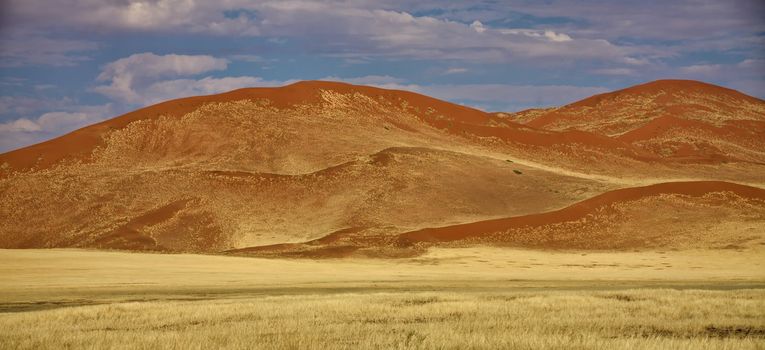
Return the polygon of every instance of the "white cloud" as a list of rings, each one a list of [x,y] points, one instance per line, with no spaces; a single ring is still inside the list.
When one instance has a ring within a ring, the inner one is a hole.
[[[293,80],[283,81],[269,81],[258,77],[248,76],[240,76],[238,77],[224,77],[220,78],[208,77],[196,80],[194,79],[183,79],[169,80],[156,82],[144,88],[137,94],[140,98],[141,104],[146,105],[182,97],[213,94],[225,92],[241,88],[252,87],[259,87],[280,86],[294,82]]]
[[[544,32],[544,36],[551,40],[556,42],[560,42],[571,41],[572,39],[569,35],[562,33],[557,33],[553,31],[549,30],[545,30]]]
[[[550,41],[557,42],[564,42],[573,40],[570,36],[564,33],[557,33],[551,30],[545,30],[523,29],[501,29],[497,32],[508,35],[521,35],[529,37],[538,38],[545,38]]]
[[[122,76],[129,75],[133,77],[154,76],[180,76],[197,74],[214,70],[223,70],[227,68],[228,60],[205,55],[180,55],[174,54],[162,55],[158,55],[151,53],[140,53],[123,58],[106,65],[102,73],[98,76],[98,80],[112,80],[121,78]]]
[[[101,121],[113,116],[113,108],[110,104],[91,106],[71,106],[69,111],[60,111],[44,113],[35,118],[20,118],[0,124],[0,153],[43,141],[91,124]]]
[[[20,118],[12,121],[0,124],[0,135],[8,136],[3,133],[26,132],[35,132],[41,130],[41,127],[34,121],[24,118]]]
[[[146,88],[162,78],[195,75],[206,72],[218,70],[223,70],[227,68],[228,60],[205,55],[156,55],[152,53],[141,53],[132,55],[107,64],[97,78],[98,81],[106,81],[110,84],[97,86],[92,90],[116,100],[134,104],[146,103],[148,97],[139,90],[146,90]]]
[[[482,23],[480,21],[476,20],[477,21],[472,22],[470,26],[472,29],[479,33],[482,33],[486,31],[486,29]]]

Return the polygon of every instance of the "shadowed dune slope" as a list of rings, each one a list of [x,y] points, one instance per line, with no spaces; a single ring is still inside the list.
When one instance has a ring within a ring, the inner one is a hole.
[[[705,248],[719,244],[726,246],[736,243],[747,244],[765,244],[765,190],[747,186],[723,182],[705,181],[693,182],[665,183],[643,187],[621,189],[608,192],[557,211],[436,228],[429,228],[401,234],[397,243],[404,246],[425,243],[460,241],[466,242],[501,243],[534,248],[615,249],[678,246]]]
[[[322,238],[300,243],[280,244],[250,247],[228,251],[233,254],[263,256],[285,256],[318,258],[359,256],[402,257],[416,255],[433,246],[460,247],[483,245],[539,249],[590,250],[700,249],[760,249],[765,243],[765,190],[748,186],[717,181],[667,183],[609,191],[559,210],[448,226],[421,229],[396,235],[371,235],[355,229],[340,230]]]

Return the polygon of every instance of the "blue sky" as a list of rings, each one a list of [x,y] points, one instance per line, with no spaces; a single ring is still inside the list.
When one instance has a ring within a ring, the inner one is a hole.
[[[177,97],[216,93],[249,86],[280,86],[297,80],[322,79],[409,90],[491,111],[510,111],[568,103],[595,94],[661,78],[697,79],[729,87],[765,99],[765,0],[591,1],[327,1],[163,0],[145,1],[123,0],[7,0],[0,2],[0,152],[39,142],[75,129],[150,104]]]

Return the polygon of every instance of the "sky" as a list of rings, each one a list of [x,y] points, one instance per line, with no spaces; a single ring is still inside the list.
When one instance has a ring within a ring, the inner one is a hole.
[[[217,93],[244,87],[279,86],[302,80],[329,80],[413,91],[488,111],[510,111],[567,104],[592,95],[658,79],[673,78],[700,80],[728,87],[765,99],[765,0],[725,0],[627,1],[605,0],[561,1],[431,1],[361,0],[357,1],[135,0],[0,0],[0,153],[39,142],[147,105],[174,98]]]

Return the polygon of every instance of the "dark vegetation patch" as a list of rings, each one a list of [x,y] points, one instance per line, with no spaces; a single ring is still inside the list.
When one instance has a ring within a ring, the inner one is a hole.
[[[435,303],[442,301],[437,297],[433,296],[431,297],[417,298],[407,299],[400,301],[394,304],[396,306],[417,306]]]
[[[765,328],[761,327],[745,326],[716,326],[712,325],[705,328],[694,330],[677,330],[662,328],[654,326],[640,326],[625,330],[624,335],[630,336],[634,335],[647,338],[657,337],[678,338],[683,338],[687,339],[696,338],[750,338],[765,339]]]

